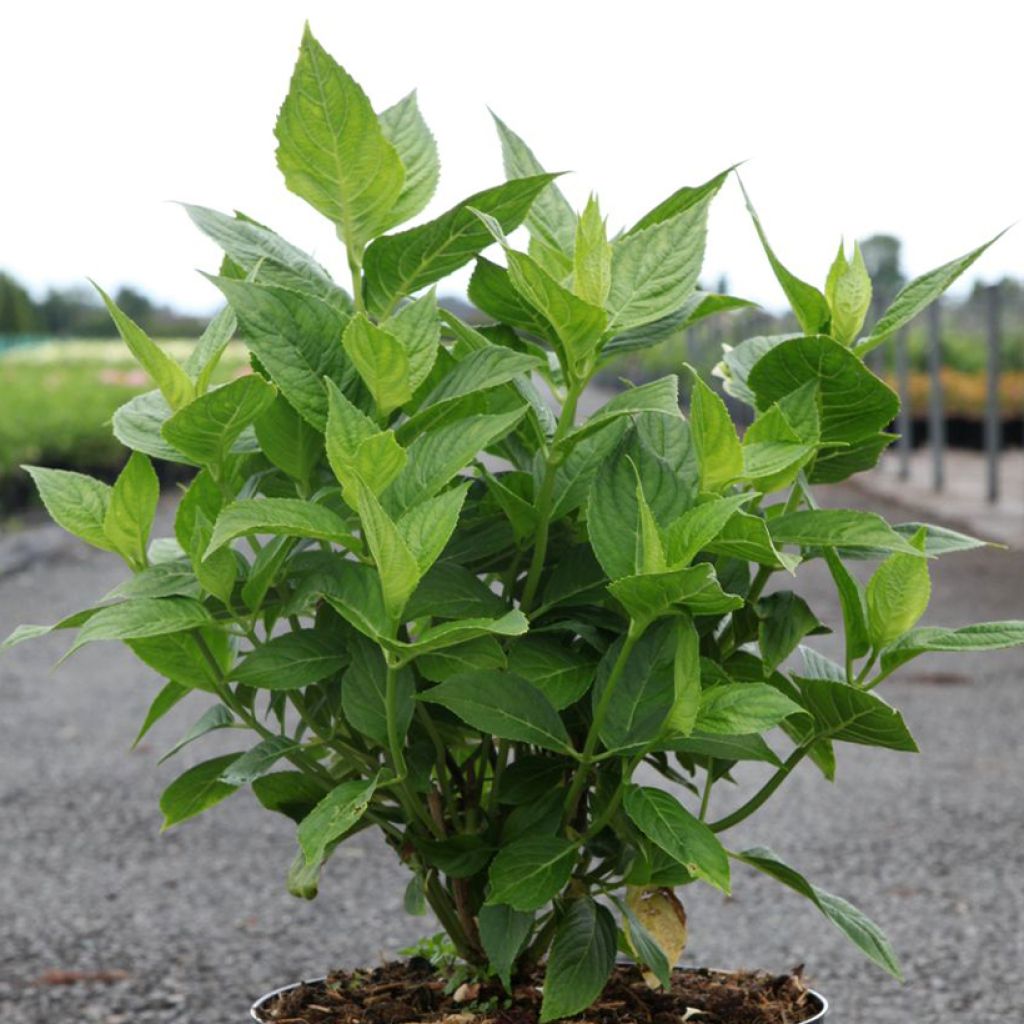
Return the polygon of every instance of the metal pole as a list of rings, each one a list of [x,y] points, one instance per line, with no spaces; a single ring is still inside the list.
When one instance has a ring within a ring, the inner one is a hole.
[[[987,500],[992,503],[998,501],[1000,488],[999,471],[999,459],[1002,427],[999,397],[999,381],[1001,354],[1000,289],[997,283],[986,290],[987,338],[988,345],[987,390],[984,431],[986,458]]]
[[[912,434],[913,429],[912,412],[910,407],[909,378],[910,374],[908,329],[904,328],[897,334],[895,355],[897,386],[900,402],[900,410],[897,417],[898,449],[898,479],[907,481],[910,476],[913,441]]]
[[[932,476],[932,487],[937,492],[942,492],[945,483],[944,460],[946,441],[946,427],[944,413],[944,398],[941,374],[942,357],[941,346],[941,309],[940,302],[936,301],[928,308],[928,363],[930,383],[929,390],[929,416],[928,437],[931,450]]]

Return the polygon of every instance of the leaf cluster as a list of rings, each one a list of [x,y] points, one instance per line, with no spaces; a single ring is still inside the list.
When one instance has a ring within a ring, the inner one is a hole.
[[[353,281],[348,291],[316,261],[252,218],[189,207],[190,218],[225,251],[215,283],[228,301],[183,366],[169,357],[104,295],[117,329],[155,386],[117,411],[112,429],[133,455],[112,487],[72,472],[30,469],[53,519],[88,543],[123,556],[133,576],[94,606],[51,627],[21,627],[7,644],[58,628],[78,631],[72,646],[118,639],[165,679],[138,736],[183,700],[207,707],[167,757],[215,730],[238,734],[238,750],[191,767],[161,797],[166,828],[206,811],[244,786],[297,827],[288,888],[309,899],[337,846],[366,828],[377,828],[409,870],[408,910],[432,909],[466,963],[505,982],[547,957],[543,1021],[579,1012],[598,995],[621,947],[663,981],[686,935],[674,888],[703,883],[729,894],[738,861],[799,892],[888,972],[899,970],[882,932],[851,905],[817,887],[767,849],[733,850],[725,833],[760,808],[804,759],[831,780],[841,742],[916,751],[903,717],[874,691],[889,672],[925,651],[990,649],[1024,642],[1024,622],[916,629],[929,601],[929,559],[981,543],[954,532],[910,523],[894,527],[867,510],[819,508],[811,489],[872,466],[887,443],[898,399],[864,364],[863,355],[947,284],[976,254],[910,284],[865,340],[857,341],[871,298],[862,260],[838,255],[823,293],[786,272],[754,222],[805,334],[748,340],[725,354],[726,389],[753,407],[753,423],[740,435],[720,395],[689,370],[689,416],[681,414],[676,375],[623,391],[583,416],[588,382],[609,361],[741,301],[697,290],[709,207],[730,173],[673,193],[631,227],[611,236],[594,197],[578,215],[520,137],[497,121],[508,179],[413,227],[399,227],[426,207],[439,175],[436,148],[412,95],[381,113],[307,30],[277,126],[278,161],[288,186],[336,225]],[[835,663],[806,643],[829,629],[792,586],[800,566],[818,559],[829,568],[841,603],[844,663]],[[173,537],[151,538],[158,497],[152,458],[195,467],[176,509]],[[437,306],[434,284],[474,260],[470,297],[492,323],[476,328]],[[765,768],[768,780],[741,805],[723,814],[714,796],[747,761]],[[211,387],[213,370],[236,330],[250,349],[252,374]],[[865,586],[848,566],[851,559],[871,568]],[[510,238],[525,225],[525,249]]]

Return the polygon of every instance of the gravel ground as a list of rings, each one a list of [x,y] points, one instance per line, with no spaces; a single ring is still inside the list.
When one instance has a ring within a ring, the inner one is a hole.
[[[161,836],[157,799],[164,785],[184,768],[209,756],[217,740],[195,745],[159,769],[153,763],[202,710],[188,700],[134,753],[126,749],[159,682],[114,644],[88,647],[55,674],[50,671],[66,640],[60,637],[22,646],[0,659],[0,1017],[4,1024],[171,1024],[241,1024],[253,997],[279,984],[391,955],[432,926],[402,914],[403,872],[380,843],[363,836],[342,848],[328,866],[320,900],[303,904],[287,896],[282,883],[295,846],[290,822],[263,812],[249,794],[239,793],[214,811]],[[746,870],[738,870],[730,901],[704,889],[685,893],[691,924],[690,961],[709,965],[784,969],[800,962],[833,1003],[835,1024],[1015,1020],[1024,1012],[1024,995],[1013,983],[1024,960],[1024,856],[1020,801],[1024,754],[1018,735],[1024,715],[1024,652],[934,662],[922,658],[887,688],[887,697],[903,709],[924,753],[916,756],[844,747],[837,784],[829,786],[810,768],[794,774],[763,816],[746,823],[736,841],[768,844],[824,887],[853,899],[887,929],[903,959],[908,981],[901,988],[869,964],[801,898]],[[20,622],[47,622],[88,603],[122,578],[116,559],[63,539],[53,527],[38,527],[0,541],[0,635]],[[1024,555],[1000,550],[953,555],[938,566],[931,621],[945,624],[1024,615]],[[821,614],[836,611],[827,582],[810,570],[803,574],[804,591]],[[47,971],[111,972],[106,982],[47,983]],[[860,499],[837,487],[828,498],[838,506]],[[742,775],[742,790],[758,784],[755,771]],[[722,807],[743,797],[725,793]]]

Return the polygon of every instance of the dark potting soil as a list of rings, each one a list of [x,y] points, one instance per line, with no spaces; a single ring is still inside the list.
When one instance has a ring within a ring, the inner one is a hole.
[[[326,981],[306,984],[280,995],[265,1008],[263,1020],[277,1024],[472,1024],[537,1024],[541,1004],[540,975],[516,986],[512,998],[496,985],[465,985],[451,994],[445,994],[445,981],[425,959],[414,958],[406,962],[391,962],[375,969],[332,973]],[[619,964],[598,1000],[586,1011],[569,1020],[591,1024],[680,1024],[681,1019],[699,1024],[800,1024],[821,1009],[804,984],[799,968],[786,975],[777,976],[762,972],[721,973],[702,970],[675,970],[671,991],[649,989],[637,967]]]

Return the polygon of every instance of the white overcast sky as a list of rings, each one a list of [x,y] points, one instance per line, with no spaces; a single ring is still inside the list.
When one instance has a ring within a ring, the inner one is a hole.
[[[247,211],[341,272],[343,261],[330,227],[285,188],[275,165],[272,129],[307,16],[321,41],[383,109],[414,87],[441,149],[442,182],[428,215],[502,179],[499,150],[486,107],[490,106],[529,142],[548,169],[574,171],[562,184],[578,206],[594,188],[613,227],[630,221],[678,186],[698,183],[737,160],[748,160],[743,176],[777,252],[793,271],[820,285],[841,234],[849,240],[882,230],[903,237],[905,267],[916,274],[964,252],[1024,215],[1024,12],[1013,0],[693,2],[527,0],[488,2],[177,0],[173,3],[35,2],[0,7],[0,94],[3,98],[3,144],[0,150],[0,264],[38,292],[46,285],[80,283],[87,275],[112,288],[127,282],[186,309],[211,309],[218,296],[194,271],[215,267],[218,255],[169,199]],[[776,307],[782,297],[763,261],[735,184],[728,185],[714,206],[704,280],[728,273],[731,291]],[[989,280],[1007,273],[1024,276],[1023,224],[1000,241],[970,273]]]

